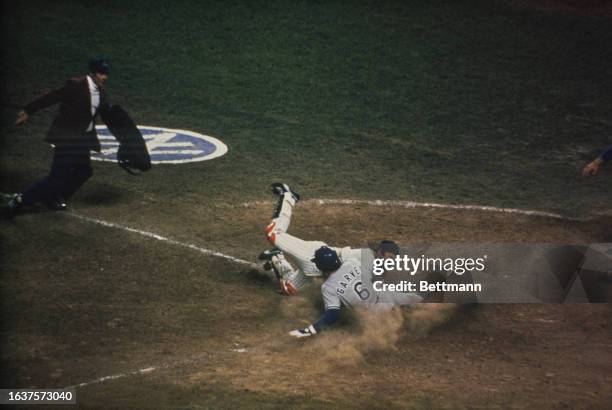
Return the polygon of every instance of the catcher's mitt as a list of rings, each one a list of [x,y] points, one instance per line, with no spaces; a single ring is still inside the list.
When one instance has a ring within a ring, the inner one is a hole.
[[[117,105],[103,107],[100,111],[100,116],[110,131],[118,141],[120,145],[117,155],[119,165],[129,173],[134,175],[133,168],[145,172],[151,168],[151,160],[143,136],[136,126],[134,122],[123,108]]]

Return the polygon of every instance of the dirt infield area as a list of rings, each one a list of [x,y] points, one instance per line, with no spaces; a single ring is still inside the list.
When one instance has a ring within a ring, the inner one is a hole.
[[[280,296],[270,275],[245,265],[123,229],[80,220],[69,213],[30,213],[2,225],[2,375],[5,387],[75,387],[81,408],[409,408],[539,408],[605,408],[612,400],[612,305],[425,305],[375,316],[362,312],[344,315],[338,328],[306,340],[291,340],[286,333],[317,318],[322,308],[316,285],[295,297]],[[297,207],[290,232],[307,239],[319,239],[335,245],[361,245],[389,237],[404,243],[443,241],[590,243],[609,240],[603,219],[585,222],[490,212],[317,204],[306,201]],[[151,205],[135,215],[125,211],[135,204],[118,204],[114,207],[84,202],[73,213],[146,231],[253,262],[266,245],[262,233],[273,203],[204,207],[185,205],[181,214],[161,214]]]

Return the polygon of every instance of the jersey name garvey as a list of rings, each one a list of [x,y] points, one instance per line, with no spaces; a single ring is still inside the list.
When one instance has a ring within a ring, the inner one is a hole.
[[[352,260],[344,262],[341,267],[328,278],[322,286],[322,294],[324,303],[326,309],[340,308],[341,304],[352,307],[358,304],[368,303],[370,298],[373,293],[362,281],[361,261]]]

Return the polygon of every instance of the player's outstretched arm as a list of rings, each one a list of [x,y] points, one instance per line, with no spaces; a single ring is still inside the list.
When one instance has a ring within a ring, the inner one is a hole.
[[[603,160],[599,157],[594,160],[585,166],[583,170],[582,171],[582,175],[584,176],[588,176],[597,174],[601,165],[603,164]]]
[[[29,116],[40,110],[68,99],[72,92],[78,91],[79,84],[79,80],[75,78],[67,81],[64,86],[42,94],[25,106],[23,110],[19,112],[15,124],[17,125],[25,123]]]
[[[314,325],[311,325],[307,327],[306,328],[293,330],[289,332],[289,335],[293,337],[298,338],[308,337],[314,335],[318,333],[314,327]]]
[[[309,337],[321,332],[325,328],[331,325],[336,322],[339,316],[340,312],[340,308],[335,308],[331,309],[327,309],[322,317],[315,323],[305,328],[291,331],[288,335],[298,338]]]
[[[595,175],[599,170],[601,166],[604,163],[612,159],[612,145],[605,150],[595,159],[584,167],[582,171],[583,176]]]
[[[14,125],[21,125],[26,123],[29,117],[28,113],[24,110],[21,110],[17,115]]]
[[[30,115],[39,110],[60,102],[66,98],[68,88],[70,85],[70,80],[66,85],[60,88],[43,94],[25,106],[24,109],[18,112],[14,125],[24,125],[28,120]]]

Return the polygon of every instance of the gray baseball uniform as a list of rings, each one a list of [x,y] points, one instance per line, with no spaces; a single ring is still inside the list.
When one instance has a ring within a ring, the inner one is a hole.
[[[371,250],[367,249],[361,250],[354,250],[353,257],[343,261],[342,266],[336,271],[330,275],[321,287],[322,296],[326,310],[333,309],[338,309],[343,305],[350,308],[360,305],[371,304],[379,305],[379,307],[397,305],[406,305],[418,303],[423,299],[415,293],[389,292],[377,292],[373,290],[372,284],[371,269],[367,268],[364,270],[362,264],[370,258]],[[361,252],[369,252],[365,256]]]

